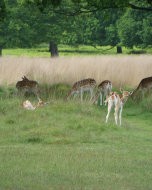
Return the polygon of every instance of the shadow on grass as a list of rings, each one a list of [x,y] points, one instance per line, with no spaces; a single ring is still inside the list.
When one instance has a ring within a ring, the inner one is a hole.
[[[79,55],[85,54],[86,56],[86,54],[90,55],[91,53],[91,55],[98,54],[102,54],[107,52],[111,49],[103,50],[98,49],[100,50],[96,49],[92,50],[82,50],[76,49],[72,49],[70,50],[59,50],[59,53],[67,54],[71,55],[69,54],[81,54]],[[43,52],[48,53],[50,52],[46,49],[44,50],[37,50],[37,52]]]
[[[44,140],[39,137],[31,137],[27,139],[26,142],[29,143],[42,143],[43,141]]]

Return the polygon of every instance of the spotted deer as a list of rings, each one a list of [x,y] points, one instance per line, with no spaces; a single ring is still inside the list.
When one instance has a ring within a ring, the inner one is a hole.
[[[39,90],[38,83],[37,81],[29,80],[25,75],[23,78],[22,76],[22,81],[18,81],[16,84],[16,88],[17,88],[19,93],[21,93],[25,94],[26,92],[30,93],[34,93],[37,97],[38,99],[39,97]]]
[[[143,93],[142,94],[142,98],[144,98],[145,91],[146,92],[150,92],[148,91],[152,90],[152,77],[149,77],[142,79],[139,84],[138,86],[134,91],[131,96],[131,97],[133,100],[138,93],[139,92]]]
[[[119,119],[119,123],[121,127],[122,119],[122,113],[123,107],[128,98],[132,93],[133,92],[129,92],[127,91],[121,90],[121,95],[120,95],[115,92],[111,92],[109,96],[105,101],[105,104],[109,103],[108,104],[108,112],[106,116],[106,123],[108,122],[109,116],[112,109],[114,106],[115,113],[114,111],[115,122],[117,126],[118,124],[118,117]]]
[[[101,106],[104,104],[104,99],[109,95],[112,90],[112,82],[108,80],[105,80],[103,81],[98,85],[97,92],[95,96],[94,103],[97,103],[98,98],[99,98],[99,102]]]
[[[75,97],[80,94],[81,99],[81,103],[83,100],[83,95],[85,91],[89,91],[90,93],[90,98],[91,96],[90,101],[93,97],[94,92],[94,88],[96,87],[96,81],[94,79],[90,78],[86,79],[84,79],[75,83],[74,84],[66,97],[67,101],[73,94],[74,96]]]

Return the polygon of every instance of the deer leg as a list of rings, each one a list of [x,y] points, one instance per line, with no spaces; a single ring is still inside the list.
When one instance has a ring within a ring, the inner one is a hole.
[[[98,102],[97,103],[98,97],[99,97],[97,93],[93,96],[93,104],[97,104]]]
[[[80,93],[81,99],[81,103],[83,100],[83,91],[81,87]]]
[[[104,105],[104,103],[107,98],[106,94],[104,93],[103,92],[102,101],[102,105]]]
[[[140,92],[142,92],[142,101],[144,99],[145,95],[145,90],[144,89]]]
[[[100,106],[104,105],[103,104],[103,95],[100,91]]]
[[[90,97],[91,95],[90,100],[90,102],[93,98],[93,89],[90,89]]]
[[[123,107],[121,107],[119,113],[119,119],[120,125],[121,127],[122,119],[122,111]]]
[[[38,88],[37,88],[35,93],[39,101],[40,97],[40,95],[39,97],[40,93],[40,89]]]
[[[23,96],[24,94],[23,90],[18,90],[17,93],[18,96]]]
[[[108,112],[106,116],[106,124],[108,122],[109,116],[113,105],[112,102],[108,102]]]
[[[117,126],[118,124],[118,117],[119,107],[118,109],[116,105],[115,107],[115,113],[114,111],[115,122]]]
[[[39,92],[35,91],[34,93],[36,96],[39,102],[40,99],[39,94]]]
[[[77,99],[76,98],[78,94],[79,93],[74,93],[73,95],[73,99]]]

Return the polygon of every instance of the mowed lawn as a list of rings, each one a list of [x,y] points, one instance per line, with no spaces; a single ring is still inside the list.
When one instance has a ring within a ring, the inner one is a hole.
[[[15,96],[0,98],[0,190],[48,190],[55,189],[59,190],[63,189],[68,190],[80,189],[109,190],[151,190],[152,186],[152,118],[151,101],[132,105],[131,101],[127,102],[124,108],[122,122],[122,127],[114,125],[114,118],[112,113],[108,124],[105,124],[105,119],[107,108],[90,104],[87,100],[83,103],[71,100],[67,102],[60,98],[50,98],[51,102],[46,106],[33,111],[22,110],[21,104],[24,98],[19,98]],[[33,104],[36,100],[29,97]]]

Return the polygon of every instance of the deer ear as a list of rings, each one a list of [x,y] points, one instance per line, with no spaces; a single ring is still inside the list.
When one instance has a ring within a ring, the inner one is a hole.
[[[132,91],[131,90],[130,95],[132,95],[134,91]]]
[[[120,92],[123,93],[123,90],[120,86]]]

